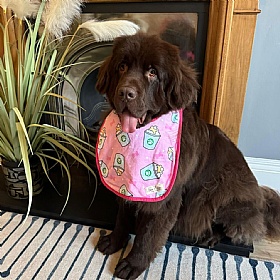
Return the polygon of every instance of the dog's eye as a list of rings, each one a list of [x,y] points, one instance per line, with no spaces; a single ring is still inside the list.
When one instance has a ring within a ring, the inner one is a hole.
[[[119,66],[119,71],[123,72],[126,71],[127,67],[128,66],[124,63],[121,63]]]
[[[156,69],[152,68],[151,67],[148,71],[149,76],[151,77],[155,77],[157,74],[157,73]]]

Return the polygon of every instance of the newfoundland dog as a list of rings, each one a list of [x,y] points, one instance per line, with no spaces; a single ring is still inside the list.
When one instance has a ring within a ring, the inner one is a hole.
[[[280,199],[278,193],[267,187],[260,187],[239,150],[218,127],[206,123],[199,118],[195,107],[198,85],[195,71],[181,60],[177,48],[156,36],[139,33],[135,35],[120,37],[115,40],[112,55],[106,59],[100,68],[96,87],[99,92],[106,95],[113,109],[105,121],[100,131],[96,153],[101,178],[105,186],[112,190],[118,197],[119,208],[115,228],[110,235],[100,237],[97,248],[105,254],[112,254],[124,247],[129,237],[131,216],[135,221],[135,238],[133,246],[129,254],[116,265],[115,276],[126,279],[135,279],[147,268],[165,244],[170,233],[196,240],[211,247],[225,237],[230,238],[232,242],[249,244],[264,237],[273,238],[280,238]]]

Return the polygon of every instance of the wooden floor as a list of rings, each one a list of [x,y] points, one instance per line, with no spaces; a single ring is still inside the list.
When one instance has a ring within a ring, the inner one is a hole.
[[[280,239],[278,242],[274,242],[267,240],[263,240],[260,242],[255,242],[254,245],[254,251],[251,255],[250,253],[250,258],[252,258],[260,260],[267,260],[276,261],[280,262]]]

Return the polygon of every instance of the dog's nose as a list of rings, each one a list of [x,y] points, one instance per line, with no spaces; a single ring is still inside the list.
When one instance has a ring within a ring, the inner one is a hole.
[[[135,99],[137,95],[137,94],[136,90],[130,87],[124,86],[122,87],[120,87],[118,91],[118,94],[121,99],[125,101],[130,101]]]

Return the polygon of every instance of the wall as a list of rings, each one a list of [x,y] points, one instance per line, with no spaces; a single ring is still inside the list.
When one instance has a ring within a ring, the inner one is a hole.
[[[238,145],[245,156],[273,159],[280,159],[280,17],[279,13],[280,9],[280,0],[260,0],[260,8],[262,11],[258,17],[250,69],[244,108]]]

